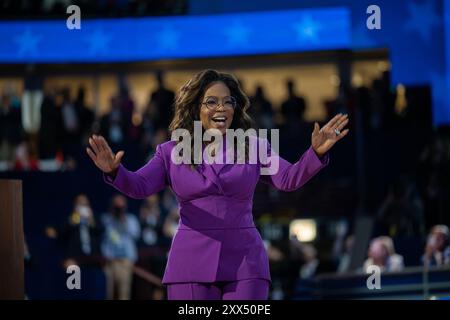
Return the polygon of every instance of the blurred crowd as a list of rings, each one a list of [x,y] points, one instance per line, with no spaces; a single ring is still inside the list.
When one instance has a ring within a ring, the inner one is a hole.
[[[19,93],[4,87],[1,92],[0,119],[1,123],[0,140],[0,169],[29,170],[73,169],[88,136],[93,133],[101,134],[116,147],[138,146],[141,157],[139,164],[146,160],[156,144],[168,139],[167,129],[173,115],[174,91],[165,85],[163,72],[155,72],[158,88],[149,94],[146,106],[137,108],[125,80],[118,76],[118,92],[109,99],[108,113],[100,115],[97,108],[86,104],[86,89],[81,86],[75,96],[70,96],[73,88],[55,87]],[[335,98],[323,101],[326,112],[325,118],[317,120],[323,124],[339,112],[348,113],[351,120],[350,129],[365,143],[364,160],[368,165],[382,156],[369,154],[373,149],[391,147],[398,149],[394,143],[385,145],[386,140],[398,143],[404,157],[409,157],[412,150],[422,152],[423,174],[435,176],[436,171],[448,171],[448,144],[438,135],[432,137],[430,103],[419,90],[393,90],[390,86],[389,72],[385,72],[381,78],[374,80],[372,86],[356,88],[340,85]],[[258,128],[280,128],[280,154],[289,161],[297,161],[298,151],[309,147],[313,123],[304,116],[309,108],[306,98],[299,93],[299,79],[286,79],[285,100],[276,106],[266,96],[264,86],[258,85],[253,93],[249,92],[251,104],[249,112]],[[37,109],[39,113],[36,133],[23,126]],[[38,107],[29,103],[33,94],[37,94],[35,100],[42,101]],[[416,165],[418,155],[413,154],[414,158],[408,160],[407,165]],[[345,144],[354,148],[358,142],[350,136],[351,142]],[[49,160],[56,160],[58,164],[52,167],[48,165]],[[434,172],[425,172],[432,167]]]
[[[173,115],[172,104],[174,100],[175,94],[164,86],[162,74],[158,73],[156,77],[158,81],[158,88],[149,94],[149,101],[142,115],[136,112],[135,104],[126,86],[121,83],[119,92],[110,98],[109,112],[98,117],[93,110],[93,106],[87,106],[85,100],[85,88],[79,87],[76,97],[71,97],[69,88],[54,88],[42,93],[42,102],[40,106],[39,125],[37,133],[26,132],[23,125],[26,116],[21,107],[21,97],[8,90],[3,91],[0,109],[0,170],[46,171],[73,170],[77,168],[77,160],[84,156],[84,147],[90,134],[94,133],[103,135],[114,148],[136,149],[137,153],[132,163],[141,164],[150,157],[157,144],[164,142],[169,138],[167,129]]]
[[[178,206],[172,194],[168,191],[149,197],[140,204],[139,212],[133,213],[128,210],[127,200],[123,195],[117,194],[111,198],[108,211],[101,214],[94,213],[88,197],[84,194],[79,194],[74,200],[73,208],[64,224],[59,226],[49,225],[45,231],[47,237],[56,241],[63,252],[63,258],[59,265],[65,269],[71,265],[78,265],[83,273],[91,272],[95,270],[105,278],[105,287],[84,287],[85,293],[85,298],[101,296],[103,292],[106,299],[117,299],[121,300],[136,299],[151,299],[160,300],[166,296],[161,282],[171,241],[177,229],[179,217]]]
[[[71,5],[78,5],[81,9],[82,16],[86,18],[111,17],[121,17],[128,16],[132,17],[147,16],[168,16],[185,14],[187,10],[187,0],[159,0],[155,1],[139,0],[42,0],[8,0],[0,2],[0,18],[15,19],[42,19],[67,17],[66,9]]]
[[[116,194],[111,198],[108,211],[100,214],[93,211],[88,196],[80,194],[75,197],[73,207],[64,224],[58,226],[48,225],[45,230],[46,236],[56,242],[63,252],[63,257],[59,266],[65,269],[71,265],[78,265],[84,273],[96,270],[98,276],[104,277],[104,287],[94,286],[84,286],[84,298],[103,296],[107,299],[149,299],[160,300],[165,298],[166,293],[161,283],[171,242],[177,230],[179,219],[178,203],[169,189],[141,201],[138,212],[128,211],[127,199],[122,195]],[[377,236],[371,239],[368,245],[365,259],[357,268],[352,269],[351,262],[355,244],[355,234],[344,224],[338,224],[330,258],[332,267],[326,266],[326,260],[321,258],[314,243],[301,242],[295,237],[290,237],[287,255],[278,247],[266,241],[266,247],[272,268],[272,283],[271,299],[291,299],[294,295],[296,280],[311,280],[323,271],[334,272],[338,274],[366,273],[372,265],[379,267],[381,272],[400,272],[409,266],[422,266],[428,268],[450,267],[450,230],[448,226],[440,224],[431,227],[421,247],[410,244],[420,255],[419,263],[407,264],[401,251],[396,250],[393,237],[386,235]]]
[[[273,278],[272,299],[293,297],[295,279],[310,279],[322,272],[364,272],[369,265],[377,265],[384,271],[399,271],[410,265],[444,266],[449,264],[449,243],[450,177],[449,134],[444,130],[433,130],[431,123],[431,101],[428,88],[390,88],[389,72],[385,72],[368,87],[339,86],[336,97],[323,102],[327,113],[322,124],[339,112],[348,113],[351,120],[349,127],[354,134],[341,146],[332,160],[338,176],[329,176],[330,181],[341,181],[349,176],[353,189],[342,191],[347,193],[354,189],[358,178],[357,166],[364,163],[366,198],[356,190],[357,198],[374,204],[366,209],[374,220],[366,257],[355,271],[351,266],[356,233],[349,228],[335,232],[330,241],[333,248],[327,250],[319,243],[302,243],[295,239],[287,239],[282,245],[266,240]],[[79,88],[76,97],[71,97],[69,88],[59,88],[44,92],[40,112],[40,125],[37,134],[27,134],[23,128],[22,99],[16,92],[2,90],[0,110],[0,170],[40,171],[78,170],[77,165],[85,154],[86,139],[93,133],[103,135],[115,150],[124,149],[131,167],[138,168],[151,158],[158,144],[169,139],[167,128],[172,118],[175,93],[165,85],[163,72],[157,72],[155,76],[158,84],[157,89],[149,93],[148,102],[142,113],[138,113],[134,100],[124,82],[119,80],[119,92],[110,98],[109,112],[100,116],[94,112],[95,108],[85,103],[85,88]],[[178,209],[173,197],[168,191],[163,195],[156,195],[142,202],[139,212],[127,212],[127,199],[116,194],[111,201],[110,211],[98,217],[93,211],[85,194],[75,198],[73,210],[65,226],[48,226],[46,235],[63,244],[65,256],[62,266],[75,263],[99,269],[105,275],[107,298],[139,298],[160,299],[165,295],[160,284],[171,240],[178,227]],[[299,79],[285,79],[286,99],[277,107],[266,96],[264,87],[258,85],[250,97],[251,107],[249,111],[257,128],[280,128],[280,154],[290,162],[297,161],[301,151],[309,146],[313,123],[306,119],[307,99],[299,93]],[[280,197],[275,190],[258,189],[254,199],[271,199],[281,204]],[[322,183],[323,203],[336,201],[325,192],[328,187]],[[284,200],[282,205],[272,206],[274,217],[289,203]],[[356,217],[350,214],[346,218],[350,220]]]
[[[270,262],[272,266],[272,285],[271,298],[279,300],[286,299],[312,297],[298,292],[305,292],[305,288],[313,286],[319,275],[336,276],[360,276],[365,280],[368,274],[372,274],[375,266],[381,273],[400,274],[408,269],[417,271],[418,267],[423,273],[431,270],[450,269],[450,230],[448,226],[440,224],[432,227],[426,236],[424,241],[415,241],[414,237],[407,246],[402,245],[400,251],[396,248],[393,237],[385,235],[372,238],[366,248],[363,260],[357,259],[356,237],[354,233],[336,233],[331,252],[325,254],[320,252],[315,242],[301,242],[295,237],[289,238],[289,245],[286,251],[277,246],[269,244],[267,248]],[[418,260],[408,261],[412,258],[408,256],[412,250],[418,256]],[[354,265],[355,261],[359,264]]]

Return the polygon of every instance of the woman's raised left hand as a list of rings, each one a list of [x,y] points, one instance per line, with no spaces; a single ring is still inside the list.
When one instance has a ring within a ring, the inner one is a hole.
[[[334,144],[341,139],[346,136],[350,129],[343,130],[347,124],[349,120],[347,114],[344,115],[340,113],[334,117],[326,124],[321,128],[317,122],[315,122],[313,131],[311,139],[311,144],[314,150],[319,157],[323,156],[327,152],[331,149]]]

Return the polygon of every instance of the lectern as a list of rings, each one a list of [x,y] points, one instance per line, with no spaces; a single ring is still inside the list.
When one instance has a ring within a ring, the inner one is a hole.
[[[24,300],[24,244],[23,225],[22,210],[23,206],[22,199],[22,182],[19,180],[8,180],[0,179],[0,300],[9,299],[15,299]]]

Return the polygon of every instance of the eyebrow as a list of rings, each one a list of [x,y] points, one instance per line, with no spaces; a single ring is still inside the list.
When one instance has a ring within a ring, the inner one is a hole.
[[[214,96],[206,96],[205,99],[212,98],[218,98],[220,97]],[[233,98],[233,96],[229,95],[225,96],[222,98]]]

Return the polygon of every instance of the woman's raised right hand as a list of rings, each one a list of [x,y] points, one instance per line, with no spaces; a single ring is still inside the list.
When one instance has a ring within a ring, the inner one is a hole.
[[[119,151],[118,153],[114,154],[106,141],[102,136],[93,135],[89,139],[89,143],[91,148],[87,147],[86,150],[88,154],[98,168],[108,175],[115,176],[118,168],[120,164],[122,158],[124,154],[124,151]]]

